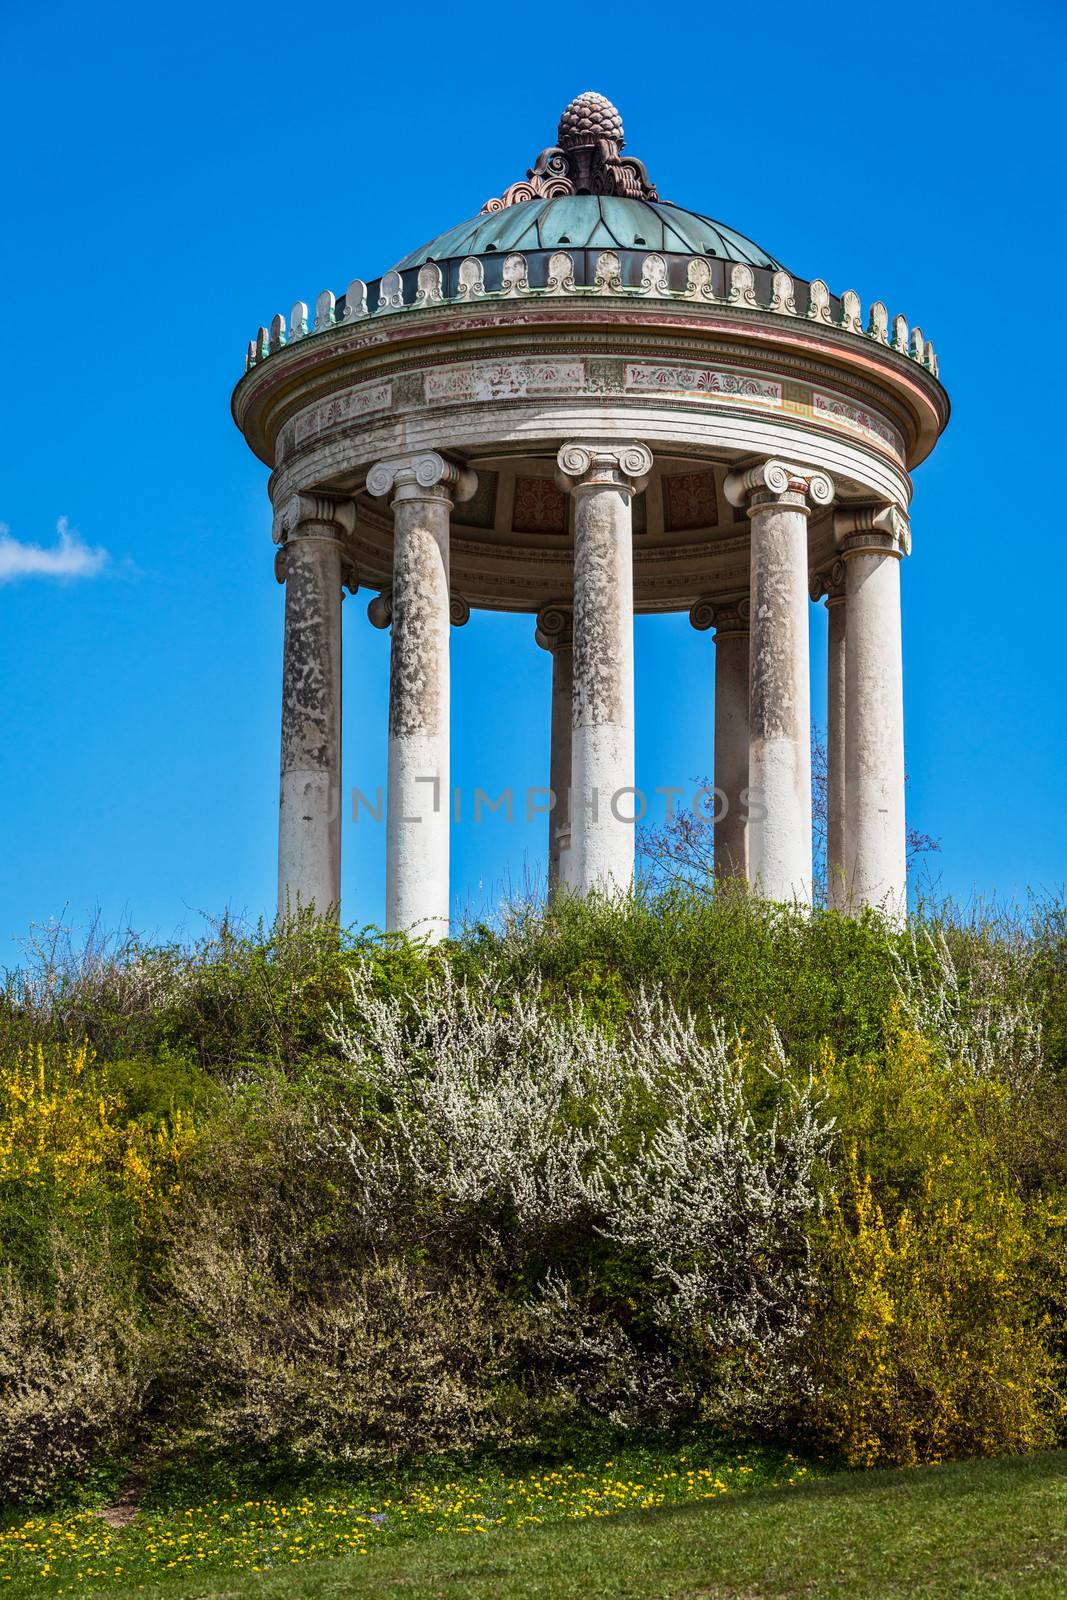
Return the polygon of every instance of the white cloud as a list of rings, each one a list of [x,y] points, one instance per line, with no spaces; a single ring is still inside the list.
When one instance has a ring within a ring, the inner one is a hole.
[[[57,524],[58,543],[48,548],[19,541],[11,537],[9,528],[0,522],[0,584],[28,577],[46,577],[64,580],[97,576],[109,560],[108,553],[104,548],[92,548],[83,543],[78,533],[69,530],[67,517],[60,517]]]

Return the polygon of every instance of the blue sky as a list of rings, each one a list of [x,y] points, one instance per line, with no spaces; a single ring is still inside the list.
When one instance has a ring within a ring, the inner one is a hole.
[[[368,279],[523,175],[575,93],[594,87],[620,106],[628,140],[666,196],[740,228],[802,276],[884,300],[934,338],[955,411],[946,437],[915,479],[914,550],[903,576],[910,821],[942,839],[937,886],[963,899],[1058,889],[1067,877],[1063,668],[1067,546],[1059,507],[1065,425],[1061,72],[1067,15],[1057,3],[888,8],[682,7],[296,9],[190,1],[182,6],[7,7],[3,21],[0,465],[0,663],[3,697],[0,961],[13,959],[30,924],[59,916],[168,937],[200,929],[202,912],[271,913],[274,890],[282,591],[274,582],[265,473],[232,426],[228,399],[256,324],[358,274]],[[530,619],[478,615],[453,638],[453,780],[465,788],[546,781],[549,657],[534,647]],[[638,619],[638,782],[647,789],[709,771],[713,645],[682,618]],[[345,782],[370,790],[384,780],[388,638],[367,624],[365,594],[345,602]],[[455,905],[474,911],[541,870],[544,828],[498,821],[454,830]],[[377,922],[385,889],[382,830],[345,824],[343,890],[347,917]],[[824,622],[813,609],[814,706],[821,715]]]

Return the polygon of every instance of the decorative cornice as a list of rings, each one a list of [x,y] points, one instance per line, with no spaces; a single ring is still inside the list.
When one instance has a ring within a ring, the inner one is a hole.
[[[819,470],[787,463],[776,459],[768,459],[744,471],[729,473],[724,480],[724,492],[731,505],[746,508],[750,514],[764,506],[776,503],[786,503],[797,509],[828,506],[834,498],[834,485],[829,476]]]
[[[668,257],[656,251],[643,256],[637,286],[623,284],[622,260],[618,250],[602,250],[592,260],[590,282],[578,282],[574,254],[562,250],[539,253],[538,273],[544,282],[532,282],[530,258],[516,251],[505,257],[499,287],[487,288],[484,258],[467,257],[454,269],[448,294],[441,265],[430,261],[408,275],[413,281],[405,288],[404,275],[393,269],[373,285],[356,278],[347,288],[344,312],[339,318],[333,293],[326,289],[318,296],[312,324],[304,301],[295,302],[287,335],[285,317],[279,314],[248,343],[245,361],[246,373],[295,343],[380,317],[424,313],[444,307],[460,308],[482,299],[530,301],[561,296],[642,297],[647,304],[694,302],[726,308],[735,314],[754,310],[790,319],[798,318],[797,289],[807,289],[808,309],[802,320],[841,330],[858,340],[889,348],[939,379],[939,363],[932,343],[918,328],[910,330],[904,317],[894,319],[892,339],[885,307],[880,301],[871,306],[868,328],[863,331],[861,302],[852,289],[842,294],[836,316],[825,284],[819,279],[806,284],[780,269],[769,275],[770,290],[764,299],[757,287],[754,269],[742,263],[720,264],[726,273],[724,294],[716,293],[712,258],[697,256],[685,261],[685,287],[670,288]],[[373,311],[367,306],[370,292],[377,294]]]
[[[471,499],[477,488],[477,475],[470,469],[459,465],[433,451],[388,459],[378,463],[368,473],[366,485],[368,494],[375,498],[392,494],[393,501],[439,499],[451,504]]]
[[[843,560],[861,553],[887,553],[899,557],[911,554],[910,526],[907,518],[896,505],[889,504],[871,504],[859,506],[846,506],[835,511],[833,519],[834,539]]]
[[[745,594],[724,599],[717,599],[711,596],[702,596],[691,608],[689,614],[691,625],[699,631],[715,630],[716,641],[727,638],[748,636],[750,629],[750,618],[751,608],[749,596]]]
[[[699,334],[702,313],[694,312],[659,328],[660,308],[646,301],[630,310],[625,324],[596,321],[596,306],[588,300],[581,308],[581,325],[562,327],[545,314],[551,307],[543,302],[536,317],[519,317],[515,327],[489,303],[481,303],[477,314],[450,328],[450,316],[439,317],[432,342],[394,341],[379,334],[376,341],[351,341],[349,353],[358,364],[359,384],[410,383],[410,392],[390,395],[395,414],[423,403],[424,373],[464,362],[507,362],[532,358],[597,360],[606,356],[616,362],[653,359],[697,364],[699,353],[693,341]],[[716,331],[735,336],[716,339],[716,353],[728,367],[740,363],[773,379],[788,379],[834,393],[843,370],[819,359],[806,344],[794,347],[785,342],[758,346],[741,342],[734,330],[723,328]],[[312,359],[301,362],[301,378],[279,369],[276,377],[286,379],[283,405],[271,412],[284,418],[275,429],[277,471],[298,452],[297,417],[319,400],[331,403],[339,393],[337,366],[324,362],[321,367]],[[866,377],[870,363],[860,368],[850,365],[839,397],[860,404],[901,435],[896,453],[902,456],[910,449],[912,414],[901,408],[897,394]],[[337,410],[337,431],[349,431],[347,412]],[[244,406],[253,410],[259,401],[250,393],[244,399]],[[345,390],[353,383],[345,368]]]
[[[645,444],[635,441],[605,442],[572,442],[564,443],[557,455],[557,481],[566,492],[593,487],[609,486],[634,494],[644,488],[653,463],[652,453]]]

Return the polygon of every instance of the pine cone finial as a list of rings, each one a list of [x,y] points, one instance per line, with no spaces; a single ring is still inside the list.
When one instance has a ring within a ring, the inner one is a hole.
[[[600,139],[612,140],[621,150],[624,143],[623,123],[619,111],[607,98],[593,91],[586,91],[575,98],[563,112],[558,129],[558,144],[565,150],[593,144]]]

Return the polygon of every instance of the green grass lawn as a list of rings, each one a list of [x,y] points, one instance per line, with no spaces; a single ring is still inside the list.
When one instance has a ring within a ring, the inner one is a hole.
[[[352,1553],[311,1560],[293,1545],[312,1541],[316,1515],[331,1505],[341,1515],[337,1496],[291,1500],[287,1516],[305,1511],[306,1541],[292,1522],[269,1570],[221,1569],[216,1562],[152,1574],[138,1555],[180,1516],[195,1531],[194,1513],[142,1514],[108,1545],[106,1573],[79,1582],[68,1567],[65,1575],[8,1557],[2,1591],[7,1597],[90,1594],[165,1600],[311,1600],[391,1593],[429,1600],[573,1600],[593,1596],[611,1600],[886,1600],[925,1594],[946,1600],[1010,1596],[1031,1600],[1062,1600],[1067,1594],[1067,1453],[1058,1453],[896,1472],[779,1477],[779,1486],[748,1488],[717,1473],[698,1491],[638,1510],[604,1508],[579,1520],[505,1521],[478,1533],[469,1508],[491,1503],[475,1493],[476,1478],[457,1485],[459,1522],[447,1515],[448,1495],[438,1496],[437,1526],[472,1530],[436,1532],[431,1522],[392,1543],[373,1544],[380,1525],[371,1521],[372,1537]],[[547,1481],[546,1493],[561,1515],[605,1484],[583,1486],[565,1474],[528,1475],[523,1484]],[[259,1515],[271,1501],[201,1507],[204,1520]],[[647,1503],[657,1490],[630,1482],[619,1474],[618,1506]],[[82,1522],[42,1519],[58,1551]]]

